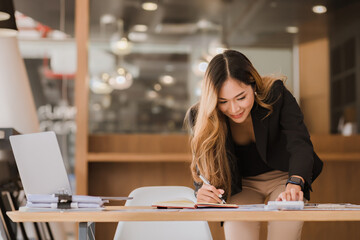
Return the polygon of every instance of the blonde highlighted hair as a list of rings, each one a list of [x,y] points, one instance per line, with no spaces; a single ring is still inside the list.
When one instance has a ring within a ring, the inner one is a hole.
[[[209,63],[202,85],[202,94],[200,100],[195,109],[189,109],[186,119],[189,119],[192,110],[196,110],[196,115],[194,120],[190,142],[193,155],[191,166],[191,170],[193,178],[196,182],[200,182],[199,173],[204,176],[217,188],[224,189],[229,198],[231,194],[231,171],[228,159],[226,144],[227,135],[228,131],[226,121],[226,116],[217,109],[218,98],[218,94],[223,83],[230,77],[251,86],[256,93],[255,98],[256,103],[262,107],[269,110],[265,117],[269,116],[272,112],[272,104],[267,102],[271,88],[275,80],[279,79],[279,77],[269,76],[261,77],[246,56],[239,52],[232,50],[228,50],[223,53],[216,55]]]

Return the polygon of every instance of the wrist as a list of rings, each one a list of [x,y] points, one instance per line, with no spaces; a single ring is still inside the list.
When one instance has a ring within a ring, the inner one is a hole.
[[[301,186],[295,184],[287,183],[286,186],[286,190],[289,190],[294,188],[295,189],[299,191],[303,191],[302,190]]]
[[[304,185],[305,183],[302,177],[293,175],[294,176],[289,177],[289,178],[286,183],[286,188],[288,184],[295,185],[299,186],[302,191],[304,190]]]

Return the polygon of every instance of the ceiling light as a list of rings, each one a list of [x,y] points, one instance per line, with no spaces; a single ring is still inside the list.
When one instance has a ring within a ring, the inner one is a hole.
[[[198,66],[198,70],[203,73],[205,73],[208,66],[208,62],[203,61],[199,63]]]
[[[129,40],[131,40],[133,42],[142,42],[147,40],[148,38],[148,34],[143,32],[131,32],[128,34]]]
[[[325,6],[321,5],[315,5],[317,6],[313,6],[312,10],[313,12],[318,14],[322,14],[327,12],[327,8]]]
[[[299,30],[298,27],[294,26],[288,26],[287,28],[286,26],[286,31],[289,33],[295,34],[298,33]]]
[[[154,85],[154,89],[157,91],[160,91],[162,88],[162,86],[158,83]]]
[[[117,37],[111,39],[111,50],[116,54],[122,55],[129,54],[131,51],[132,47],[132,43],[128,41],[126,37],[122,37],[119,41]]]
[[[123,90],[128,88],[132,85],[133,81],[133,79],[132,75],[123,68],[118,68],[116,74],[110,77],[109,82],[110,86],[114,88],[114,89]]]
[[[5,12],[0,11],[0,21],[4,21],[10,19],[10,14],[9,14]]]
[[[127,39],[125,38],[121,38],[119,42],[118,40],[116,43],[116,48],[123,50],[128,48],[129,44]]]
[[[164,84],[169,85],[173,84],[175,81],[174,77],[173,77],[169,75],[164,75],[160,77],[160,82]]]
[[[108,82],[109,78],[110,80],[110,75],[108,73],[103,73],[101,76],[101,78],[104,82]]]
[[[18,39],[10,32],[1,30],[0,31],[0,87],[0,126],[5,127],[9,127],[15,129],[21,133],[39,132],[39,123],[33,96],[30,85],[23,58],[20,54]],[[17,31],[13,30],[11,31],[15,32]]]
[[[113,90],[113,88],[108,84],[102,80],[102,78],[97,77],[99,76],[95,76],[91,78],[90,83],[90,88],[93,93],[98,94],[108,94],[112,92]]]
[[[157,10],[158,6],[156,3],[152,2],[145,2],[143,3],[142,4],[142,8],[147,11],[153,11]]]
[[[203,19],[202,19],[198,21],[197,24],[198,28],[203,29],[207,29],[211,28],[213,24],[209,20]]]
[[[221,43],[219,39],[214,39],[216,40],[211,41],[208,48],[208,53],[209,51],[210,55],[214,56],[218,54],[223,53],[226,49],[227,51],[227,46],[225,44]]]
[[[116,17],[114,15],[110,14],[105,14],[101,16],[100,21],[101,24],[112,24],[116,22]]]
[[[195,74],[200,77],[203,77],[205,73],[209,63],[208,61],[203,58],[205,57],[202,57],[195,61],[194,61],[192,65],[192,69]]]
[[[222,53],[229,48],[223,47],[219,47],[215,48],[216,55],[217,54],[218,54]]]
[[[158,93],[152,90],[148,90],[150,91],[147,91],[146,96],[148,99],[154,99],[158,97]]]
[[[145,32],[149,29],[148,28],[146,25],[140,24],[138,24],[134,26],[133,29],[134,31],[141,32]]]

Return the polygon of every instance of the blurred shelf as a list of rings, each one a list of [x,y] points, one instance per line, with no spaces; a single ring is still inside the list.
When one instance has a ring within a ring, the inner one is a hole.
[[[97,153],[90,152],[88,155],[88,161],[91,162],[191,162],[191,155],[186,153],[155,153],[157,154],[151,153]],[[352,161],[360,161],[360,155],[359,151],[354,153],[317,153],[321,160],[328,162],[332,162],[339,161],[337,162]]]
[[[326,161],[337,161],[341,162],[348,161],[359,161],[360,163],[360,153],[358,152],[354,152],[356,153],[319,153],[318,155],[321,160]]]

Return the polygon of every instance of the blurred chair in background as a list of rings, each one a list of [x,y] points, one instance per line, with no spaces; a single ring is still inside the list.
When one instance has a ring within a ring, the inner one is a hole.
[[[133,240],[137,239],[162,240],[168,239],[177,240],[181,240],[185,239],[190,240],[212,240],[212,236],[207,221],[155,221],[153,222],[119,222],[117,228],[114,238],[114,240]],[[138,188],[132,191],[129,196],[134,198],[131,200],[126,201],[125,206],[150,206],[157,201],[166,201],[180,199],[188,199],[194,202],[196,202],[193,189],[181,186],[155,186],[151,187],[144,187]]]

